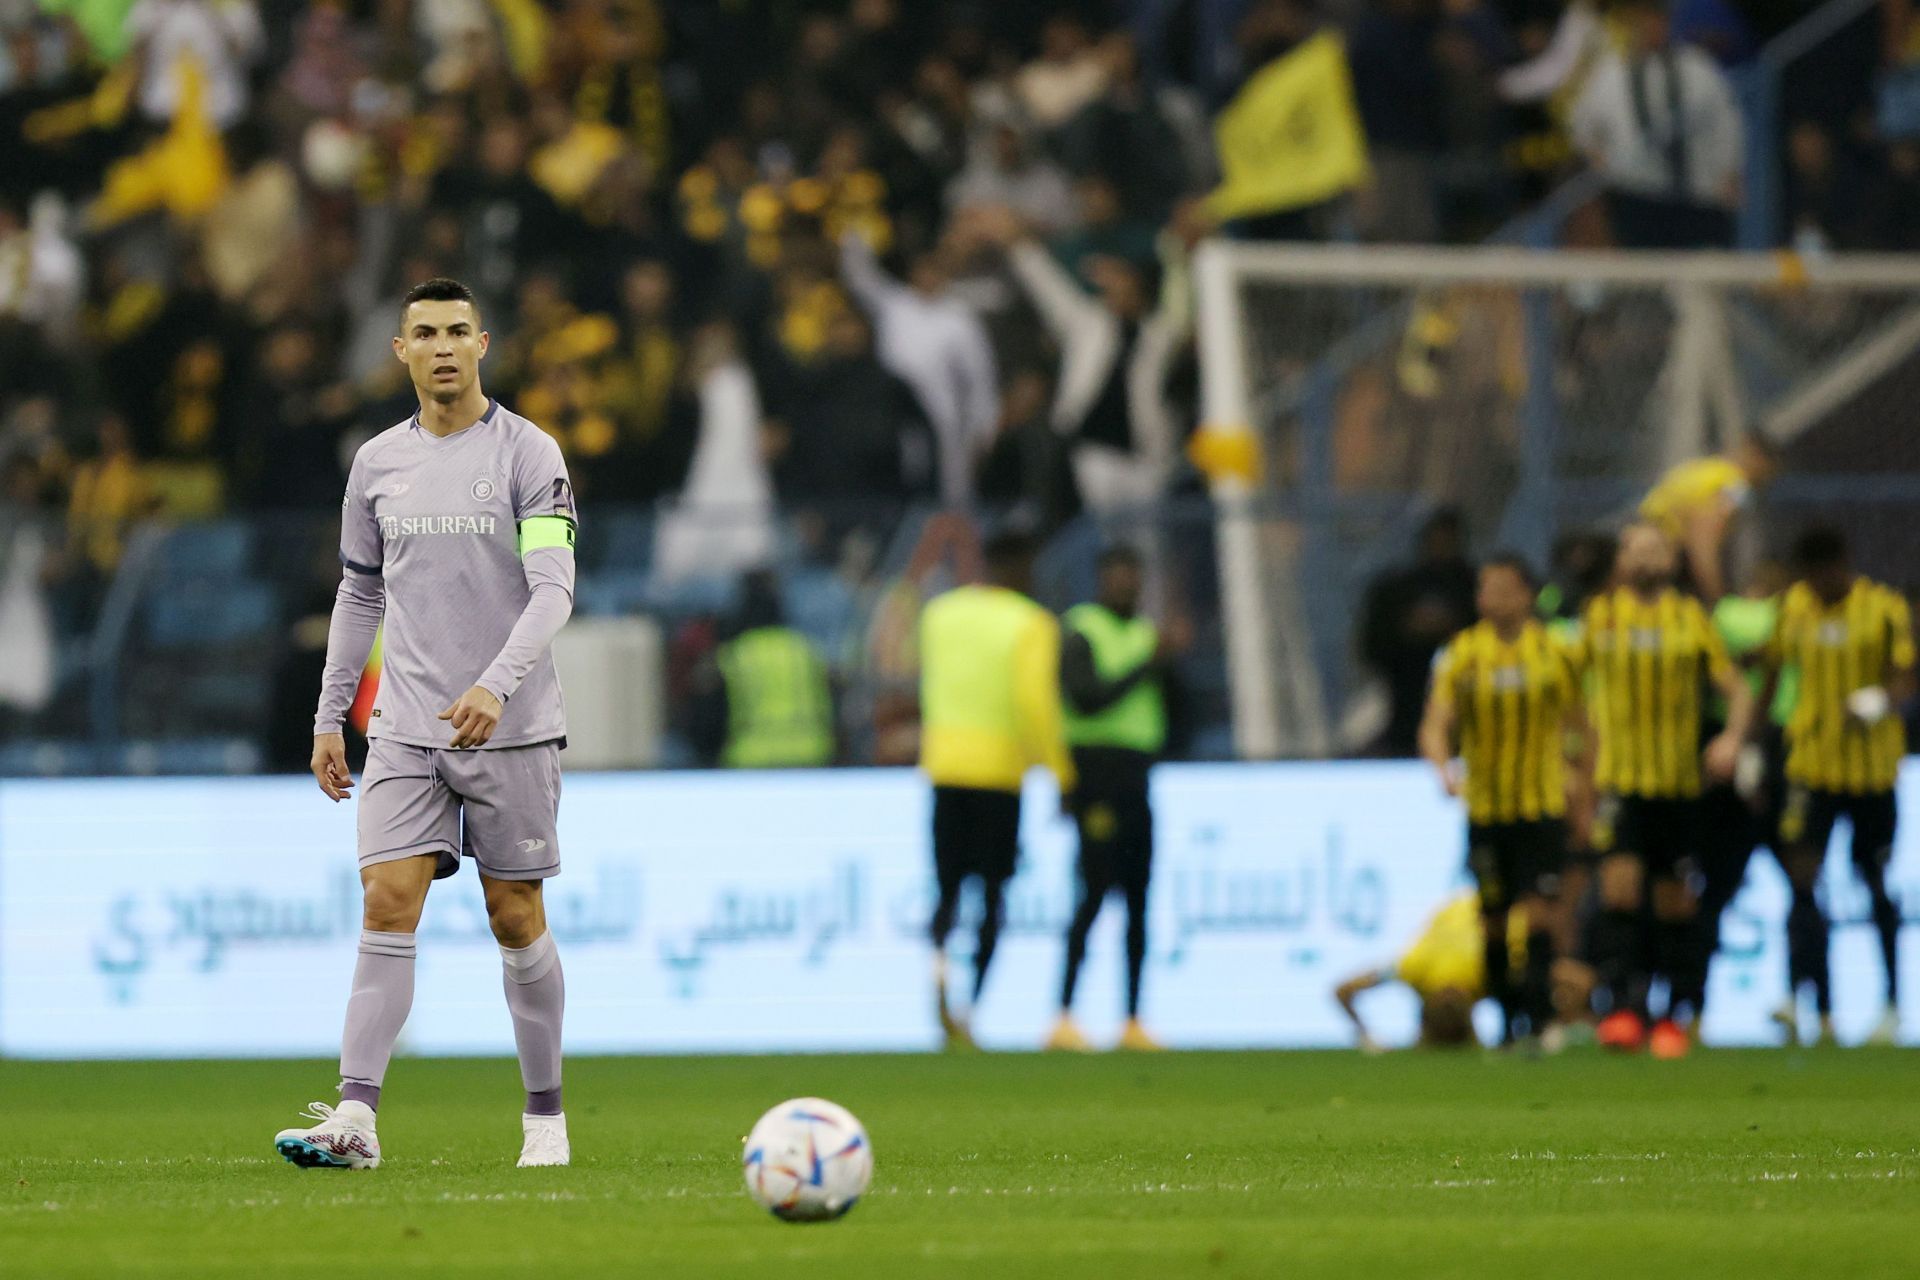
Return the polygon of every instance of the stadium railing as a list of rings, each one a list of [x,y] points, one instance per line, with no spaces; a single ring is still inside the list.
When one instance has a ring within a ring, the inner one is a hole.
[[[228,517],[214,522],[142,525],[129,536],[117,571],[83,625],[57,637],[63,673],[51,706],[0,724],[0,776],[247,773],[300,768],[324,652],[325,624],[337,578],[337,516],[330,511]],[[744,519],[767,520],[787,620],[813,640],[835,674],[849,764],[904,763],[912,758],[917,690],[912,627],[923,599],[955,582],[955,552],[993,518],[940,519],[932,509],[859,503],[762,513],[671,514],[699,540],[729,545]],[[667,573],[655,554],[669,507],[586,503],[581,527],[575,613],[582,618],[646,617],[659,626],[666,644],[661,669],[635,677],[658,682],[669,732],[656,763],[694,764],[686,738],[692,668],[711,647],[739,603],[740,571]],[[1077,515],[1052,531],[1039,565],[1038,595],[1057,610],[1090,597],[1098,551],[1112,539],[1139,542],[1160,564],[1155,594],[1190,626],[1196,640],[1184,664],[1191,730],[1184,755],[1221,759],[1230,754],[1209,502],[1198,496],[1132,511]]]

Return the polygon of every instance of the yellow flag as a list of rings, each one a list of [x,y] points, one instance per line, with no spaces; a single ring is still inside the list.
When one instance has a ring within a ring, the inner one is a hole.
[[[1224,181],[1207,199],[1208,212],[1221,221],[1308,207],[1358,187],[1368,176],[1366,143],[1353,94],[1350,70],[1342,40],[1333,32],[1321,32],[1256,73],[1217,119],[1214,130]]]
[[[182,222],[197,218],[213,206],[228,186],[229,174],[222,138],[205,111],[205,75],[195,55],[183,53],[179,62],[180,91],[175,113],[165,134],[138,154],[115,161],[106,172],[102,192],[91,207],[89,216],[95,228],[111,227],[161,208]]]

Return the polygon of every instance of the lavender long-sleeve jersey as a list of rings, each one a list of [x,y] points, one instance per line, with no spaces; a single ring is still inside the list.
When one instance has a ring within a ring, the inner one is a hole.
[[[414,417],[372,438],[355,454],[343,503],[340,556],[345,570],[336,598],[315,733],[339,732],[378,629],[384,621],[382,674],[367,735],[425,747],[446,747],[453,730],[437,716],[476,683],[499,695],[505,709],[488,749],[552,741],[565,735],[564,705],[549,645],[571,610],[574,577],[573,538],[576,516],[570,482],[558,445],[533,423],[492,401],[475,425],[446,437],[434,436]]]

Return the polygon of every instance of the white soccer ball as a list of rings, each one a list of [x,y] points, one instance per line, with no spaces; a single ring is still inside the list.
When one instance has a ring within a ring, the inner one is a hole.
[[[748,1193],[775,1216],[792,1223],[835,1220],[849,1211],[868,1187],[872,1171],[872,1149],[862,1124],[846,1109],[820,1098],[801,1098],[784,1102],[768,1111],[756,1124],[745,1142],[743,1166]]]

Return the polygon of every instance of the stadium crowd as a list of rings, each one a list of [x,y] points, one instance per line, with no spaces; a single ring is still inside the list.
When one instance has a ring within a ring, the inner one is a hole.
[[[31,712],[52,694],[56,645],[92,628],[132,531],[144,521],[331,510],[355,445],[408,411],[403,371],[387,349],[401,292],[433,274],[470,280],[496,333],[488,386],[560,439],[585,505],[664,503],[651,568],[665,582],[731,578],[767,563],[791,513],[823,564],[913,504],[1029,510],[1052,529],[1081,509],[1118,510],[1200,487],[1181,446],[1196,421],[1185,253],[1200,233],[1458,243],[1481,239],[1586,161],[1606,175],[1612,231],[1629,244],[1649,186],[1685,206],[1697,194],[1723,217],[1741,165],[1726,75],[1800,12],[1765,0],[1593,6],[1582,0],[1254,0],[1238,5],[903,3],[899,0],[445,0],[430,4],[209,0],[49,0],[0,6],[0,448],[11,647],[40,656],[9,671],[5,703]],[[1794,234],[1844,245],[1905,243],[1911,165],[1866,123],[1841,136],[1831,113],[1797,123],[1791,144]],[[1601,81],[1666,49],[1678,47],[1690,122],[1721,140],[1678,159],[1619,136],[1632,101]],[[1273,151],[1248,145],[1246,125],[1298,106],[1321,123]],[[1892,6],[1888,40],[1904,51],[1905,8]],[[320,585],[284,589],[289,614]]]

